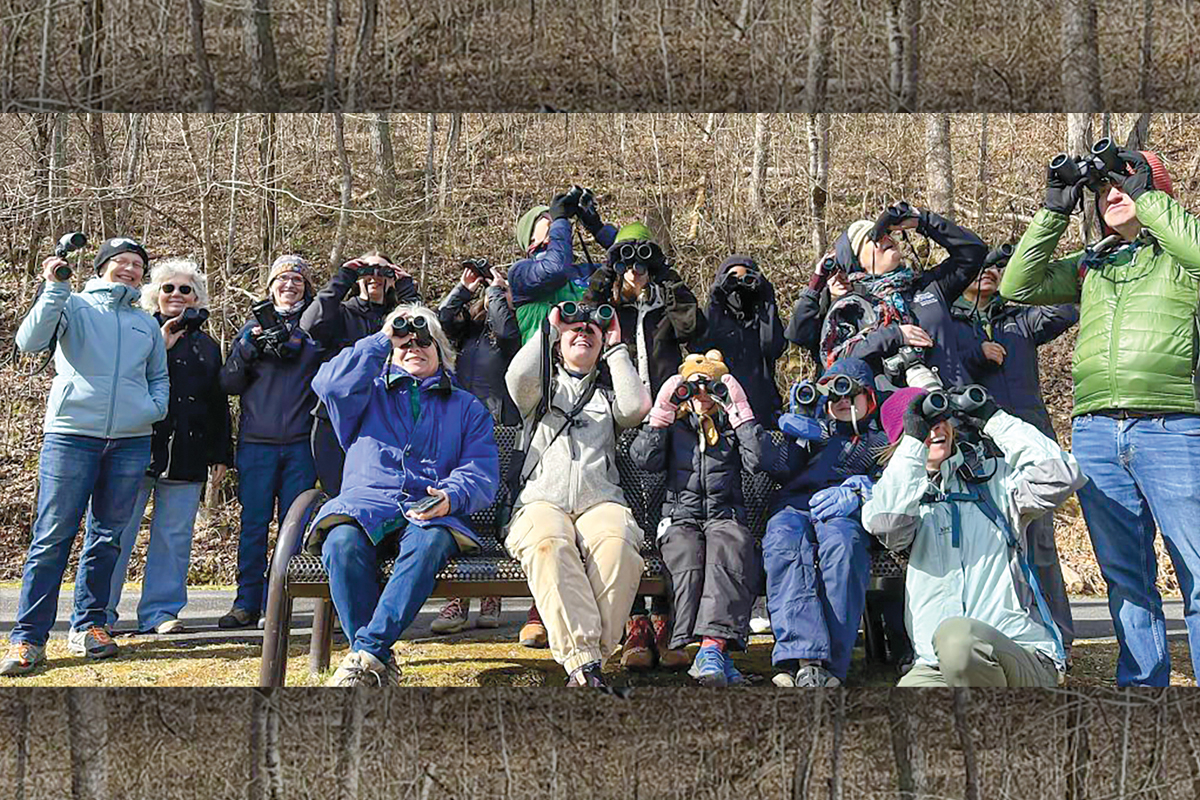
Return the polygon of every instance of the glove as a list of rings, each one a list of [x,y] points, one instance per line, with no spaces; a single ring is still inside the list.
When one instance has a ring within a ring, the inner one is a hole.
[[[873,482],[865,476],[852,476],[836,487],[832,487],[816,492],[810,500],[810,512],[817,521],[825,521],[835,517],[848,517],[858,510],[862,503],[870,499]]]
[[[736,428],[745,423],[754,421],[754,413],[751,407],[744,389],[732,374],[726,373],[721,379],[722,383],[728,388],[729,398],[726,410],[732,427]]]
[[[1084,184],[1083,179],[1071,186],[1065,183],[1055,175],[1054,171],[1047,167],[1047,188],[1044,206],[1049,210],[1069,216],[1079,207]]]
[[[577,217],[581,224],[594,236],[603,228],[603,223],[594,202],[586,206],[578,206]]]
[[[934,423],[926,419],[922,410],[925,395],[918,395],[911,400],[903,416],[903,430],[904,434],[912,437],[923,443],[931,431]]]
[[[254,361],[261,357],[261,352],[256,343],[254,335],[251,330],[247,330],[238,341],[238,346],[244,361],[249,362]]]
[[[420,301],[420,295],[415,282],[413,278],[406,276],[396,280],[394,291],[398,302],[404,303],[405,302]]]
[[[584,302],[594,305],[614,303],[614,289],[617,278],[615,270],[610,266],[601,266],[594,271],[589,281],[589,286],[584,297]]]
[[[676,374],[670,377],[661,387],[656,398],[655,403],[649,414],[649,426],[655,428],[667,428],[675,421],[678,407],[673,398],[674,391],[684,380],[681,375]]]
[[[779,419],[780,429],[787,435],[792,437],[801,442],[820,441],[824,438],[825,429],[820,422],[808,416],[789,413],[783,413]]]
[[[552,220],[575,217],[579,211],[577,199],[566,193],[562,193],[554,196],[549,205],[549,215]]]
[[[1148,161],[1140,152],[1123,148],[1118,148],[1118,155],[1123,162],[1133,169],[1133,174],[1124,174],[1116,172],[1108,172],[1108,178],[1135,201],[1146,191],[1154,188],[1152,169]]]

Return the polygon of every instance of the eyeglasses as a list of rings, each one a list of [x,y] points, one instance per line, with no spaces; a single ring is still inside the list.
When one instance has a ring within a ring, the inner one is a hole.
[[[172,294],[178,291],[178,293],[184,296],[190,295],[193,291],[193,287],[189,285],[177,285],[169,283],[161,284],[161,292],[165,294]]]
[[[285,283],[304,284],[304,278],[296,273],[284,273],[276,278],[275,280],[280,283]]]

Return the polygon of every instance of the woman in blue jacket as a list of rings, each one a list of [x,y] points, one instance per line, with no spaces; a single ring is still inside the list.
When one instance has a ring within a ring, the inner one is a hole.
[[[168,411],[168,369],[164,338],[153,316],[136,307],[148,259],[144,247],[129,238],[113,238],[103,242],[94,263],[97,275],[77,294],[53,273],[67,262],[54,256],[43,262],[45,289],[19,328],[16,339],[19,349],[34,353],[55,346],[55,376],[45,414],[44,439],[40,457],[37,508],[9,650],[0,664],[0,675],[25,675],[45,661],[45,646],[56,617],[59,591],[74,539],[86,510],[87,526],[76,579],[75,606],[67,643],[72,654],[94,659],[115,656],[119,650],[105,628],[111,578],[120,550],[120,537],[131,517],[143,475],[150,463],[152,428]]]
[[[358,341],[321,367],[312,386],[328,411],[337,437],[347,454],[341,493],[323,506],[313,530],[326,535],[320,552],[329,575],[331,597],[352,648],[329,681],[329,686],[396,685],[399,675],[391,650],[432,592],[438,572],[456,553],[478,549],[480,540],[465,520],[469,515],[492,504],[499,484],[499,461],[491,415],[477,398],[455,385],[450,376],[456,358],[434,313],[423,307],[403,304],[386,319],[383,331]],[[391,578],[381,590],[377,580],[379,564],[399,543]],[[433,497],[438,501],[429,509],[420,505]]]

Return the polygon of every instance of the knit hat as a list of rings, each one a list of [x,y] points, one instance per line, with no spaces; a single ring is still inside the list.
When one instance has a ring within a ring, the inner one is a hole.
[[[306,285],[306,293],[311,295],[313,291],[310,265],[302,256],[295,254],[285,254],[276,258],[270,267],[267,285],[268,291],[276,278],[285,273],[294,272],[300,274]]]
[[[515,234],[517,243],[522,252],[528,251],[532,238],[534,226],[541,217],[549,212],[549,206],[539,205],[533,207],[520,217],[515,227]]]
[[[903,434],[903,419],[906,412],[913,399],[928,394],[927,390],[916,387],[906,387],[893,392],[889,398],[883,403],[880,413],[880,419],[890,443],[896,443]]]
[[[614,244],[629,241],[644,241],[653,242],[654,238],[648,226],[640,222],[635,222],[624,225],[618,232],[614,240]]]
[[[854,222],[847,228],[846,233],[853,255],[857,259],[862,245],[875,224],[875,223],[869,220],[861,219]]]
[[[722,353],[718,350],[712,349],[703,354],[689,354],[685,359],[679,371],[681,376],[686,380],[695,375],[702,375],[715,382],[720,380],[724,376],[730,372],[724,362]]]
[[[94,261],[95,270],[97,275],[101,274],[107,261],[119,254],[129,252],[139,255],[143,262],[143,266],[149,268],[149,259],[147,253],[143,246],[134,240],[126,237],[119,237],[106,240],[102,243]]]

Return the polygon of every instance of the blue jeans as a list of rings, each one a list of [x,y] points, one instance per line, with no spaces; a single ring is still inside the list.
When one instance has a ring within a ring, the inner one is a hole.
[[[195,521],[205,486],[204,482],[175,481],[147,476],[143,480],[132,517],[121,537],[121,552],[114,570],[107,612],[109,626],[115,625],[119,617],[117,607],[121,598],[129,560],[137,539],[141,521],[150,496],[154,493],[154,508],[141,593],[137,611],[138,631],[150,631],[164,621],[177,618],[187,602],[186,584]]]
[[[1200,415],[1170,414],[1156,417],[1121,420],[1101,415],[1082,415],[1073,421],[1073,452],[1089,481],[1078,493],[1101,572],[1107,584],[1110,612],[1115,624],[1119,648],[1116,678],[1118,685],[1167,686],[1170,662],[1161,597],[1155,585],[1157,570],[1154,549],[1155,530],[1160,528],[1180,585],[1193,668],[1200,675],[1200,536]]]
[[[341,524],[331,529],[322,547],[322,561],[329,575],[331,597],[343,629],[351,641],[351,650],[368,652],[385,663],[392,658],[391,648],[415,618],[434,588],[438,571],[460,550],[449,528],[409,526],[402,531],[399,550],[390,579],[384,587],[380,588],[378,548],[357,524]]]
[[[57,614],[58,596],[69,555],[85,511],[87,515],[86,529],[76,577],[72,629],[76,630],[105,625],[112,573],[120,551],[120,538],[132,515],[140,484],[151,459],[151,437],[108,439],[63,434],[46,434],[40,456],[37,513],[23,575],[16,622],[10,641],[45,645]]]
[[[315,486],[316,473],[309,441],[305,440],[291,444],[280,445],[239,442],[236,455],[239,497],[241,505],[241,528],[238,545],[238,560],[237,593],[233,605],[255,615],[265,607],[268,540],[268,529],[273,516],[282,524],[294,500],[303,492]]]
[[[763,541],[763,554],[767,577],[767,600],[775,641],[772,660],[776,665],[801,659],[822,660],[832,674],[845,681],[865,604],[870,572],[870,562],[865,531],[856,518],[838,517],[814,524],[808,515],[788,505],[770,518]]]

